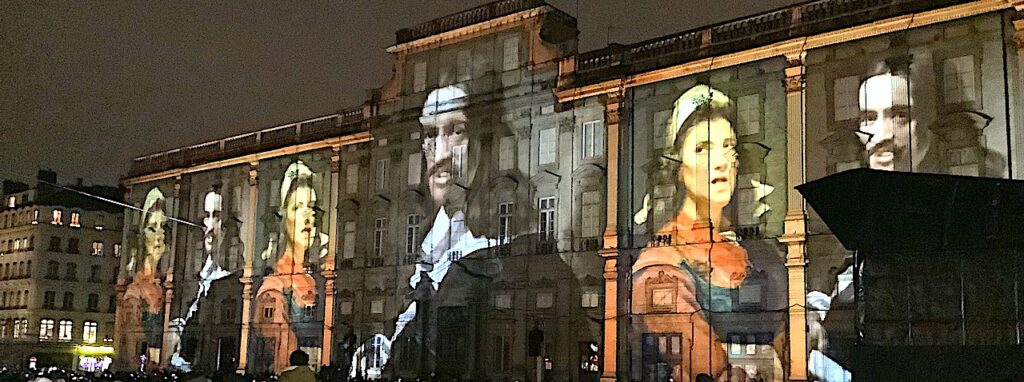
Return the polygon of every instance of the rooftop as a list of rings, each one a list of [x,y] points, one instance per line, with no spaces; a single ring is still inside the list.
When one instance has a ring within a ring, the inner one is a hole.
[[[414,41],[418,39],[438,34],[474,24],[534,8],[545,5],[544,0],[499,0],[460,12],[438,18],[419,24],[411,28],[404,28],[396,31],[396,45]]]

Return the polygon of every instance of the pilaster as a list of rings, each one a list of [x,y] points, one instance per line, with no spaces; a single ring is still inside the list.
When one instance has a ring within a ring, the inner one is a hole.
[[[330,365],[332,358],[333,331],[334,321],[335,282],[337,275],[335,269],[335,256],[337,252],[338,212],[340,178],[340,146],[333,146],[330,161],[330,198],[328,208],[328,254],[323,260],[322,274],[325,280],[324,316],[322,349],[320,359],[322,365]]]
[[[176,260],[178,231],[179,223],[176,221],[171,221],[170,239],[169,250],[165,255],[167,265],[163,273],[165,276],[163,285],[164,289],[163,327],[162,331],[163,333],[159,364],[161,368],[168,368],[171,355],[173,351],[174,342],[169,341],[172,337],[170,324],[172,317],[171,311],[174,292],[174,276]],[[168,207],[167,215],[176,218],[180,215],[179,211],[181,190],[181,176],[175,178],[172,196],[170,202],[166,204]]]
[[[245,373],[247,369],[249,341],[251,328],[252,276],[253,265],[256,254],[255,237],[257,217],[258,191],[257,162],[251,162],[248,179],[249,187],[247,208],[244,215],[242,238],[244,244],[244,259],[243,276],[239,279],[243,286],[241,298],[242,303],[241,322],[241,332],[239,344],[239,360],[237,368],[238,373]]]
[[[601,381],[615,381],[617,377],[618,337],[618,270],[617,266],[620,243],[618,221],[619,152],[620,114],[620,109],[622,98],[621,92],[608,94],[605,100],[606,150],[606,225],[603,236],[603,248],[600,252],[605,264],[604,271],[605,296],[604,315],[604,326],[602,352],[603,356]]]
[[[788,380],[803,381],[808,379],[807,369],[806,306],[806,254],[805,250],[806,234],[805,223],[806,219],[805,202],[794,186],[805,183],[805,141],[804,110],[805,85],[804,70],[804,51],[786,55],[787,64],[785,81],[787,108],[787,211],[784,221],[784,233],[778,240],[787,246],[786,263],[788,282],[789,327],[787,340],[789,351]]]

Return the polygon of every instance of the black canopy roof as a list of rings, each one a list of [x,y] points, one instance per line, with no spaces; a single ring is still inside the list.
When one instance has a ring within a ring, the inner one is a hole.
[[[870,253],[962,251],[972,249],[1024,248],[1024,181],[960,176],[883,171],[866,169],[855,169],[831,175],[796,187],[847,249]]]

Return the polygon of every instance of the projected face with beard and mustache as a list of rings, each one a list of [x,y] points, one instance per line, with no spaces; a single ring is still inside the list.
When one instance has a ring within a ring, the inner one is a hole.
[[[470,140],[468,136],[469,122],[463,109],[466,104],[466,91],[456,86],[450,86],[433,90],[427,98],[420,121],[424,131],[423,150],[426,166],[427,181],[431,196],[436,205],[444,207],[449,210],[464,208],[466,187],[471,180],[472,170],[469,161]]]
[[[873,169],[886,170],[905,170],[918,169],[928,153],[930,136],[927,129],[918,129],[918,123],[911,113],[913,104],[909,80],[906,76],[887,73],[870,77],[861,84],[859,91],[859,104],[861,113],[858,138],[865,147],[869,167]]]

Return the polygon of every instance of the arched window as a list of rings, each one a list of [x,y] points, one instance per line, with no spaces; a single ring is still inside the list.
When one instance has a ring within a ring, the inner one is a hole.
[[[63,319],[59,321],[58,340],[64,342],[72,341],[73,323],[71,320]]]
[[[54,330],[55,324],[53,319],[43,318],[45,319],[40,320],[39,341],[52,340],[54,335]]]

